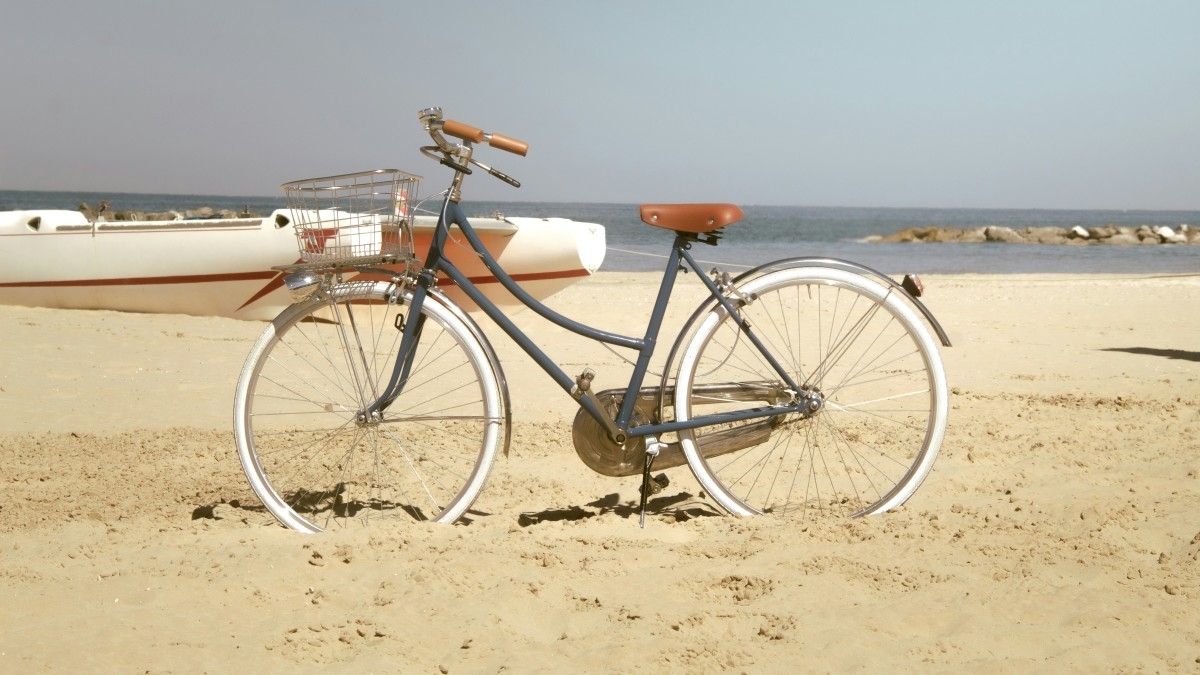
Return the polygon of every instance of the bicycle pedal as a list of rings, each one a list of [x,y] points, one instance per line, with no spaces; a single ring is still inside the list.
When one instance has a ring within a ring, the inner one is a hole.
[[[658,494],[670,484],[670,480],[666,474],[662,473],[649,479],[647,486],[650,495]]]
[[[664,473],[660,473],[660,474],[652,478],[652,483],[654,487],[652,487],[652,493],[656,494],[669,486],[670,482],[669,477]]]

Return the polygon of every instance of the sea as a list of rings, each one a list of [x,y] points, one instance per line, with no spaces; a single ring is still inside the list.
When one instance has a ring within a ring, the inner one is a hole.
[[[697,245],[692,253],[706,264],[720,265],[731,271],[786,257],[811,256],[838,258],[856,262],[888,274],[1044,274],[1075,273],[1176,275],[1200,273],[1200,245],[1152,245],[1130,246],[987,243],[867,243],[866,238],[924,226],[971,228],[990,225],[1011,227],[1138,226],[1200,227],[1200,211],[907,208],[742,205],[747,219],[726,228],[717,246]],[[640,222],[637,204],[521,202],[463,202],[467,214],[566,218],[605,225],[608,249],[601,271],[661,271],[670,234]],[[104,199],[114,211],[183,211],[207,207],[266,215],[286,205],[283,195],[255,197],[239,196],[0,190],[0,211],[31,209],[77,209],[82,202],[95,206]]]

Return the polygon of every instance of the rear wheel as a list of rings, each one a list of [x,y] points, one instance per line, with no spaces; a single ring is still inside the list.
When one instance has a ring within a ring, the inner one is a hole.
[[[803,517],[811,515],[857,516],[883,512],[906,502],[931,469],[943,439],[948,413],[947,384],[935,343],[900,291],[847,271],[808,266],[767,273],[738,288],[749,301],[739,310],[749,329],[718,307],[702,317],[683,353],[677,377],[675,417],[683,421],[711,413],[804,402],[806,411],[680,432],[680,441],[689,464],[704,489],[725,508],[736,515],[770,514]],[[752,344],[746,331],[753,331],[801,390],[791,391]]]
[[[268,326],[254,346],[239,378],[235,398],[235,435],[241,464],[252,487],[267,509],[284,525],[306,533],[357,522],[396,517],[449,522],[461,517],[482,489],[497,451],[509,441],[510,421],[503,379],[489,349],[472,330],[469,320],[431,297],[423,303],[420,338],[403,391],[390,406],[372,419],[361,413],[378,398],[392,373],[404,324],[415,319],[410,312],[411,295],[387,282],[352,282],[331,287],[327,298],[315,297],[289,307]]]

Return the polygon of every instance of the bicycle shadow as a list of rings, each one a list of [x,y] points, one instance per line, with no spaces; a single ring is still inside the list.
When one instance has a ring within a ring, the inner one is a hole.
[[[641,513],[640,503],[636,500],[629,500],[622,502],[618,493],[612,493],[599,499],[581,506],[576,504],[565,508],[552,508],[541,511],[520,513],[518,523],[522,528],[546,522],[579,521],[611,513],[624,518],[636,517]],[[696,518],[724,515],[717,508],[686,492],[682,492],[673,495],[653,497],[647,501],[646,510],[648,515],[666,516],[678,522],[683,522]]]
[[[262,515],[273,519],[263,505],[257,502],[243,502],[239,499],[234,498],[226,500],[221,500],[208,504],[202,504],[194,507],[191,514],[191,520],[222,520],[231,514],[254,515]]]
[[[623,518],[637,517],[642,512],[638,499],[622,501],[618,493],[612,493],[586,504],[518,514],[518,525],[525,527],[545,522],[578,521],[611,513]],[[725,515],[717,507],[685,491],[670,495],[652,497],[647,501],[646,514],[672,518],[677,522],[685,522],[694,518]],[[232,498],[193,507],[191,520],[253,519],[274,522],[274,518],[258,500],[244,500]],[[341,517],[354,517],[366,511],[381,511],[376,504],[374,508],[356,502],[329,507],[328,511],[336,513]],[[494,517],[495,513],[470,508],[456,521],[461,525],[470,526],[476,519]],[[416,521],[428,520],[428,515],[411,506],[392,504],[394,510],[403,512]],[[302,500],[304,495],[294,494],[291,501]]]
[[[1155,356],[1162,357],[1174,360],[1181,360],[1193,362],[1200,362],[1200,352],[1174,349],[1166,349],[1143,347],[1130,347],[1126,348],[1104,348],[1100,351],[1115,352],[1122,352],[1134,354]]]
[[[308,519],[318,521],[328,516],[344,519],[359,519],[367,520],[379,517],[393,517],[398,514],[403,514],[414,521],[429,521],[429,515],[421,509],[412,505],[395,503],[369,503],[357,501],[332,504],[320,509],[308,508],[302,510]],[[191,514],[191,520],[224,520],[231,519],[279,525],[275,518],[262,503],[256,500],[245,500],[233,498],[195,506]],[[495,514],[470,509],[455,522],[469,526],[473,521],[470,516],[489,517]],[[309,506],[312,502],[306,503],[302,493],[294,493],[285,501],[300,506]]]

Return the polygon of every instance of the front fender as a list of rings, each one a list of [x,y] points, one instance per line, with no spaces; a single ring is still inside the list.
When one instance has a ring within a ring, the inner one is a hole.
[[[505,431],[504,444],[504,456],[508,456],[511,444],[512,422],[512,407],[506,379],[501,363],[487,337],[474,319],[457,304],[452,301],[441,291],[436,288],[429,288],[426,294],[426,302],[435,302],[463,322],[482,346],[497,378],[503,400],[506,418],[504,426]],[[391,293],[405,293],[410,292],[401,284],[396,283]]]

